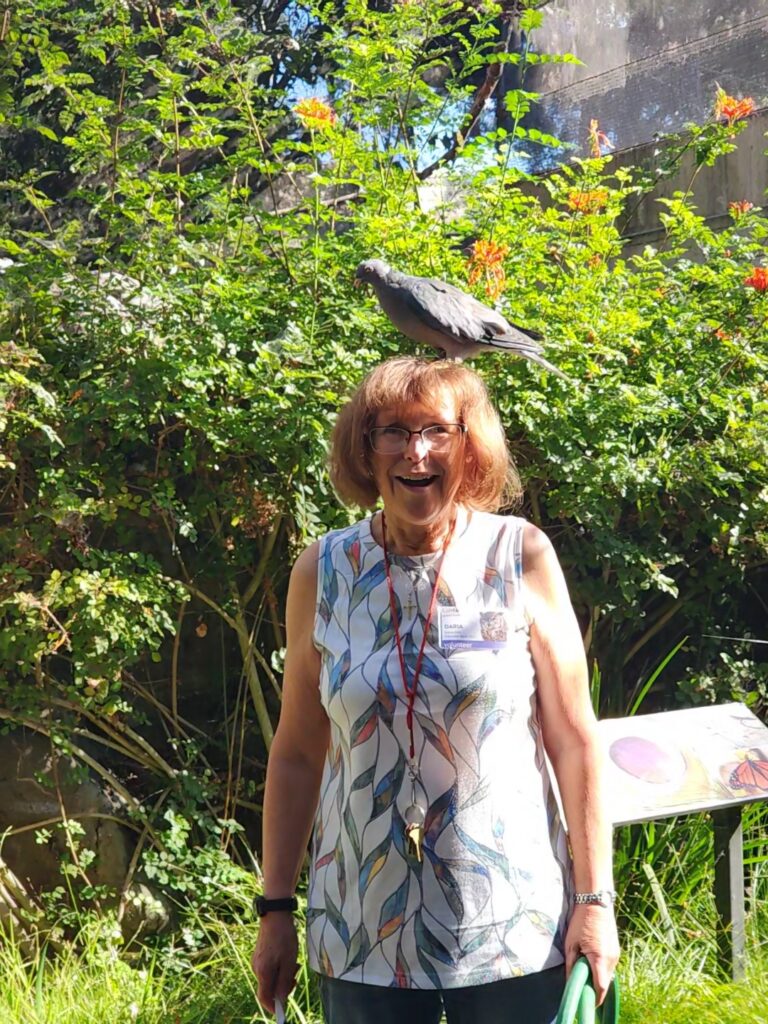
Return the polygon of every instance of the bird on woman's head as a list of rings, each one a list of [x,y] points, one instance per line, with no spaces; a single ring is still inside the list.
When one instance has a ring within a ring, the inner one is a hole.
[[[381,307],[396,328],[414,341],[434,347],[445,358],[457,361],[494,349],[506,350],[534,362],[565,380],[569,378],[541,355],[540,334],[509,323],[502,315],[461,290],[439,279],[419,277],[400,273],[382,260],[372,259],[360,263],[355,273],[355,285],[371,284]]]

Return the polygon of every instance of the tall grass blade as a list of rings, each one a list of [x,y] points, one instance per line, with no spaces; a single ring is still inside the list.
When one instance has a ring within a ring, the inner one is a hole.
[[[38,1020],[42,1022],[45,1018],[44,1005],[44,989],[46,960],[48,944],[45,942],[42,947],[39,954],[35,982],[35,994],[34,999],[35,1013]]]
[[[689,636],[685,636],[664,658],[653,672],[645,683],[637,696],[632,703],[628,713],[629,717],[635,715],[649,691],[664,669],[687,641]]]
[[[661,886],[654,870],[650,863],[645,862],[642,866],[644,872],[649,882],[659,913],[666,942],[672,948],[677,945],[677,935]]]

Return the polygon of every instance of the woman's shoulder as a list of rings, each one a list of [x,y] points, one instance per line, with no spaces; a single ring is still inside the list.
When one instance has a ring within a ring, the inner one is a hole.
[[[540,586],[544,582],[548,586],[554,581],[559,581],[562,577],[562,571],[557,554],[550,538],[543,530],[532,523],[526,521],[522,534],[522,558],[524,575],[529,584],[538,579]]]
[[[300,554],[294,564],[294,568],[301,566],[300,571],[310,566],[314,569],[320,557],[332,557],[333,552],[337,549],[347,549],[358,541],[370,535],[370,516],[347,526],[330,530],[305,548]]]
[[[527,574],[533,572],[550,572],[559,564],[553,545],[545,532],[533,523],[521,516],[484,512],[474,512],[472,519],[477,536],[483,535],[490,541],[504,543],[504,537],[519,560],[521,571]]]
[[[516,533],[526,530],[533,525],[520,516],[480,511],[472,511],[472,523],[478,531],[493,535],[498,535],[504,533]]]
[[[349,525],[331,530],[322,536],[318,542],[324,550],[330,550],[340,545],[345,545],[370,536],[371,532],[371,517],[368,516]]]

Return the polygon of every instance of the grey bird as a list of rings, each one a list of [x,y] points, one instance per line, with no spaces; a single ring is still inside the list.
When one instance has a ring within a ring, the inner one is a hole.
[[[442,280],[408,275],[396,271],[382,260],[374,259],[360,263],[355,273],[355,284],[371,284],[382,309],[397,329],[414,341],[434,347],[446,358],[459,361],[493,349],[506,350],[534,362],[565,380],[569,379],[541,355],[540,334],[511,324],[500,314],[468,294]]]

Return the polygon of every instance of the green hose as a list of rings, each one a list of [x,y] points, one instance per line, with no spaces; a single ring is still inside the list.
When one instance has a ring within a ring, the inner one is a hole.
[[[619,1024],[620,999],[618,981],[614,976],[603,1004],[596,1008],[596,996],[592,985],[589,961],[582,956],[574,965],[565,988],[556,1020],[556,1024],[595,1024]]]

